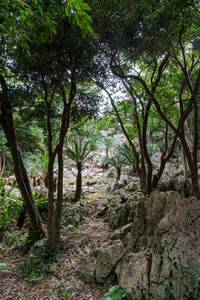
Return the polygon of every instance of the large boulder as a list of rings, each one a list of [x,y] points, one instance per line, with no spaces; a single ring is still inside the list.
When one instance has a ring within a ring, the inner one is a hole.
[[[199,237],[200,227],[200,219],[199,215],[200,209],[200,201],[193,197],[183,198],[176,192],[153,192],[151,196],[141,203],[136,212],[132,228],[132,238],[129,247],[131,251],[117,264],[116,269],[118,280],[118,284],[130,292],[131,297],[135,300],[146,299],[150,300],[171,299],[179,300],[182,299],[196,299],[194,290],[189,282],[183,276],[183,270],[188,267],[188,262],[199,257],[200,253],[200,241]]]
[[[109,282],[107,281],[113,270],[116,264],[117,264],[124,254],[124,247],[121,241],[120,240],[116,240],[108,243],[104,243],[100,249],[98,255],[95,272],[96,272],[96,278],[97,282],[102,283]]]
[[[94,273],[95,275],[93,268],[90,264],[89,259],[85,257],[85,258],[82,259],[79,265],[79,271],[78,269],[79,275],[79,277],[85,282],[90,283],[94,283],[96,281],[95,278]]]

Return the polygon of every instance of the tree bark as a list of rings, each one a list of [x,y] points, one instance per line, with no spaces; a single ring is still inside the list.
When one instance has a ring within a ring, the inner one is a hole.
[[[80,162],[77,163],[77,168],[78,172],[77,173],[76,186],[76,190],[74,200],[76,202],[80,200],[81,199],[82,187],[82,163]]]
[[[119,166],[117,167],[116,168],[117,172],[117,176],[116,181],[119,181],[120,180],[121,172],[121,167]]]
[[[30,224],[30,233],[33,233],[35,239],[40,239],[45,234],[40,218],[39,213],[32,195],[32,193],[29,180],[25,166],[24,166],[20,151],[18,150],[15,131],[11,104],[8,98],[4,94],[0,93],[1,113],[0,120],[0,124],[1,124],[7,139],[9,150],[10,150],[13,162],[14,170],[17,182],[23,198],[29,216]]]
[[[60,147],[58,151],[58,175],[57,194],[57,201],[55,213],[55,243],[58,244],[60,240],[61,221],[62,206],[63,200],[63,152],[62,154],[63,145],[60,145]]]

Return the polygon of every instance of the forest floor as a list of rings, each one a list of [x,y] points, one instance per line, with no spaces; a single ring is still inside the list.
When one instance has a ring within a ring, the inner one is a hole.
[[[94,263],[97,255],[97,249],[103,242],[107,241],[111,233],[107,223],[104,222],[102,218],[96,218],[95,215],[98,206],[102,204],[107,197],[105,190],[100,189],[93,191],[91,199],[89,196],[83,203],[89,213],[85,216],[86,222],[72,230],[62,228],[62,237],[60,246],[56,251],[56,255],[52,260],[50,265],[48,262],[41,261],[41,257],[35,258],[30,254],[22,256],[22,250],[12,244],[6,248],[0,245],[0,266],[4,266],[2,271],[0,267],[0,300],[13,299],[17,300],[56,299],[85,300],[100,300],[109,288],[107,285],[102,285],[95,283],[92,284],[83,282],[78,275],[79,263],[83,257],[87,257],[91,263]],[[16,233],[18,240],[23,239],[27,229],[23,229]],[[43,267],[48,264],[52,269],[52,274],[46,273]]]

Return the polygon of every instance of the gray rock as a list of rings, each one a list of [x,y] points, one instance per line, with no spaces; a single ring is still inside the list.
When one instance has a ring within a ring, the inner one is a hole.
[[[122,202],[121,196],[116,194],[115,195],[111,195],[108,199],[108,203],[111,207],[115,207],[119,206]]]
[[[47,238],[43,238],[39,240],[34,243],[31,247],[29,251],[29,254],[32,254],[33,253],[38,249],[44,246],[47,242]]]
[[[115,182],[111,188],[111,193],[115,191],[120,190],[122,188],[126,187],[127,185],[125,181],[118,180],[120,181]]]
[[[129,204],[125,203],[126,204],[121,204],[117,206],[117,207],[110,215],[109,220],[109,224],[111,228],[115,229],[123,226],[132,221],[133,220],[130,220],[129,216],[133,216],[133,214],[131,212],[131,208]]]
[[[138,188],[138,187],[137,183],[133,182],[131,182],[126,188],[128,192],[135,192]]]
[[[90,283],[94,283],[96,281],[95,276],[94,270],[90,264],[88,258],[83,258],[80,263],[79,266],[79,271],[78,269],[79,275],[79,277],[85,282]]]
[[[126,255],[116,266],[116,272],[119,285],[129,291],[133,300],[146,299],[150,300],[171,299],[177,300],[182,299],[196,299],[195,290],[187,280],[183,278],[182,270],[187,268],[187,262],[195,259],[199,257],[200,249],[199,230],[200,232],[200,219],[199,215],[200,209],[200,202],[195,197],[183,198],[176,192],[161,192],[155,191],[142,203],[138,206],[131,231],[132,235],[131,241],[129,245],[133,252]],[[166,290],[169,294],[167,299]]]
[[[143,299],[143,296],[144,295],[148,295],[148,263],[145,252],[142,252],[138,253],[134,253],[128,256],[124,259],[119,262],[116,267],[117,280],[121,287],[122,287],[128,291],[131,291],[131,296],[133,296],[133,299],[138,299],[136,300]],[[149,299],[147,296],[145,299]],[[164,298],[159,298],[162,299]]]
[[[162,180],[160,182],[158,188],[159,190],[164,192],[171,191],[177,191],[181,196],[185,197],[189,197],[191,194],[192,188],[190,179],[185,180],[183,176],[179,175],[180,176],[170,177],[166,177]],[[180,173],[179,171],[178,175]]]
[[[110,239],[113,240],[123,238],[129,233],[131,232],[133,227],[133,223],[129,223],[131,224],[128,224],[124,226],[118,230],[117,230],[111,235]]]
[[[73,206],[70,204],[64,206],[62,214],[62,225],[64,226],[73,225],[77,227],[85,222],[85,220],[84,216],[83,216],[85,212],[84,208],[81,208],[78,203],[77,204]]]
[[[50,272],[56,272],[58,268],[57,264],[56,263],[52,263],[50,266]]]
[[[123,257],[124,253],[124,247],[121,241],[117,240],[109,243],[104,243],[100,249],[98,254],[95,271],[96,273],[96,278],[97,282],[101,283],[105,283],[109,275],[112,273],[113,269],[119,260]]]

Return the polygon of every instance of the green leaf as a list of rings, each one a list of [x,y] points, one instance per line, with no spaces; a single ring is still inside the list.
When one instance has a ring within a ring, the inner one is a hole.
[[[44,43],[45,42],[48,40],[49,36],[49,32],[48,28],[44,28],[46,29],[41,33],[41,39]]]
[[[86,14],[85,17],[88,21],[92,22],[92,19],[90,15]]]
[[[89,26],[87,27],[88,31],[90,31],[93,35],[93,29]]]
[[[111,293],[112,293],[116,291],[120,288],[119,285],[116,285],[112,287],[109,289],[110,294]]]
[[[103,296],[103,300],[112,300],[114,299],[110,297],[110,293],[108,293]]]
[[[115,294],[113,299],[116,300],[122,300],[122,296],[118,294]]]
[[[43,11],[42,7],[38,6],[38,10],[40,11],[41,15],[43,15]]]
[[[84,1],[82,0],[74,0],[73,3],[74,7],[75,7],[82,3]]]
[[[70,14],[69,11],[69,7],[67,6],[65,10],[66,17],[67,16],[71,15]]]
[[[82,31],[82,37],[85,38],[87,34],[88,30],[87,32],[87,29],[83,28]]]
[[[81,8],[85,10],[91,10],[90,6],[86,3],[85,2],[81,4]]]

